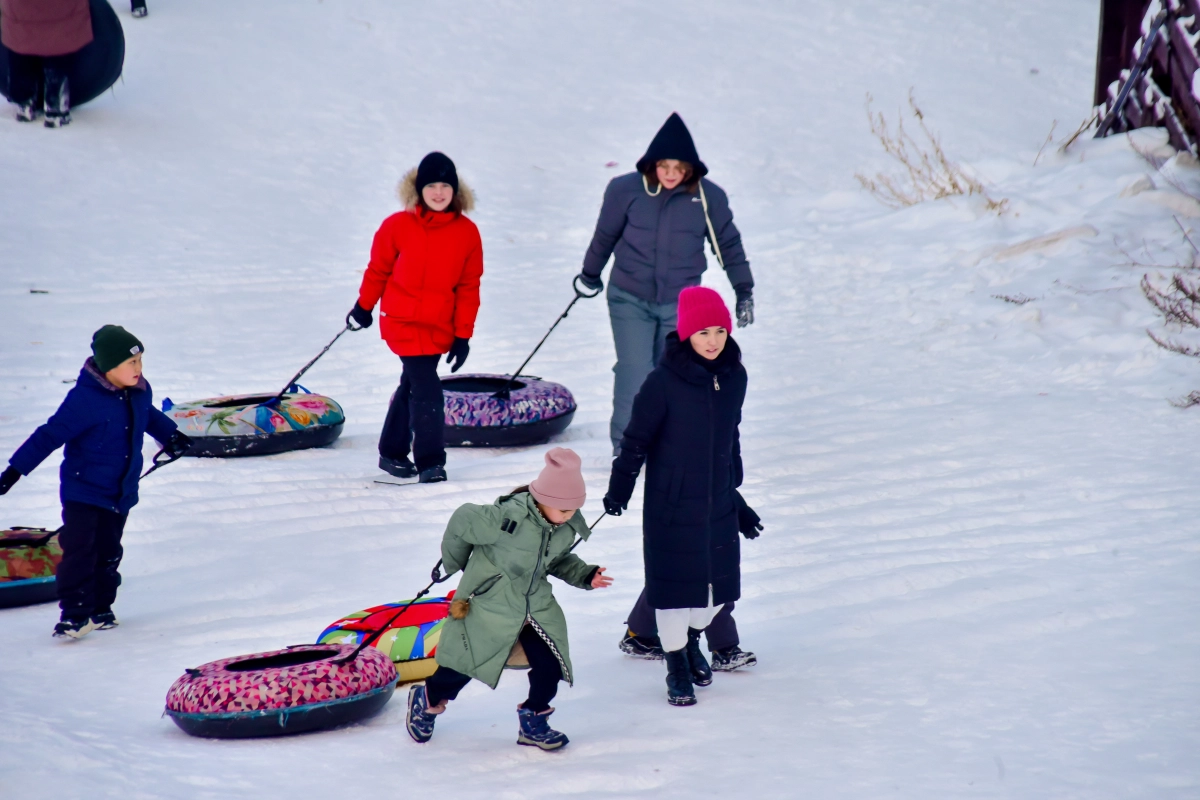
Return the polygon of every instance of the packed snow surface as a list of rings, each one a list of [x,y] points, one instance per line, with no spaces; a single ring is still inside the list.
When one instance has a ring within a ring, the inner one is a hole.
[[[1159,350],[1144,333],[1159,322],[1137,287],[1143,272],[1192,258],[1172,215],[1191,230],[1200,214],[1122,137],[1057,146],[1089,111],[1098,13],[1092,0],[897,3],[892,0],[428,3],[375,0],[152,0],[144,21],[119,8],[129,44],[124,79],[57,132],[0,119],[0,449],[4,458],[58,406],[101,323],[121,323],[146,342],[146,374],[160,400],[275,390],[338,331],[355,297],[375,226],[397,208],[394,184],[428,150],[447,151],[478,195],[487,274],[467,371],[512,371],[567,304],[607,180],[631,167],[669,112],[681,112],[715,181],[727,189],[756,276],[757,324],[736,332],[751,379],[742,430],[747,499],[764,517],[765,533],[743,546],[739,631],[759,666],[716,678],[693,709],[667,706],[662,664],[627,660],[615,647],[641,583],[640,492],[624,517],[604,519],[579,553],[617,578],[609,591],[555,590],[568,615],[578,683],[559,692],[553,722],[572,742],[553,755],[514,745],[525,676],[509,672],[496,692],[471,684],[422,747],[406,736],[401,693],[373,720],[334,731],[269,741],[191,739],[161,716],[165,692],[184,667],[307,641],[349,611],[412,596],[428,579],[445,521],[461,502],[485,503],[537,474],[545,448],[450,451],[447,484],[398,488],[375,485],[376,440],[400,366],[373,330],[343,337],[302,382],[345,406],[347,430],[334,447],[246,460],[183,460],[146,479],[127,528],[118,628],[68,645],[51,639],[54,605],[0,611],[0,796],[15,798],[531,797],[1194,798],[1200,795],[1200,568],[1197,415],[1167,402],[1200,386],[1194,361]],[[976,196],[889,210],[856,185],[854,172],[891,169],[863,114],[866,93],[892,122],[910,87],[949,152],[1009,204],[996,215]],[[583,455],[592,520],[607,482],[612,347],[604,300],[580,301],[528,369],[572,389],[580,411],[559,442]],[[56,457],[0,500],[2,525],[57,526]],[[1132,142],[1164,159],[1163,135],[1145,131]],[[1175,179],[1200,187],[1195,169],[1174,161]],[[714,267],[704,280],[733,299],[726,278]],[[1032,165],[1055,119],[1055,139]]]

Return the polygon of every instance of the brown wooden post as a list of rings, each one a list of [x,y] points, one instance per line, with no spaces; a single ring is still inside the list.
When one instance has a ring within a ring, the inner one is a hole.
[[[1151,0],[1101,0],[1100,20],[1094,105],[1101,105],[1107,101],[1107,89],[1112,82],[1120,79],[1121,70],[1130,68],[1134,60],[1133,48],[1141,34],[1141,23],[1149,7]]]

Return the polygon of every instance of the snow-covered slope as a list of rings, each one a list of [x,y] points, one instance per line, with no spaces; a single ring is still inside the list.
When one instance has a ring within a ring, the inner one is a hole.
[[[727,189],[756,274],[759,323],[737,334],[752,381],[742,431],[749,501],[764,517],[766,533],[744,547],[740,633],[760,665],[716,680],[690,710],[665,704],[662,665],[625,660],[614,647],[640,584],[640,499],[624,517],[604,520],[581,554],[617,578],[607,592],[557,591],[570,619],[578,685],[560,692],[555,724],[573,738],[566,751],[549,755],[513,745],[524,676],[466,690],[425,747],[408,740],[399,697],[366,725],[279,741],[217,742],[187,738],[160,715],[165,691],[185,666],[309,640],[346,611],[409,596],[426,582],[445,520],[460,502],[485,502],[537,473],[543,451],[451,451],[448,484],[398,489],[373,485],[376,440],[399,367],[374,330],[343,338],[305,382],[343,403],[350,421],[335,447],[247,461],[182,461],[147,479],[127,530],[119,629],[67,645],[50,639],[54,606],[0,611],[0,798],[260,798],[422,794],[429,797],[609,796],[1183,798],[1200,794],[1198,571],[1195,417],[1165,402],[1200,385],[1192,364],[1155,348],[1143,331],[1156,322],[1122,250],[1186,259],[1169,190],[1120,195],[1149,168],[1122,137],[1035,156],[1053,120],[1068,131],[1088,113],[1098,12],[1093,2],[778,2],[434,3],[152,0],[148,19],[128,18],[126,78],[59,132],[0,119],[0,453],[7,455],[58,405],[99,324],[123,323],[147,343],[147,374],[158,394],[179,400],[276,388],[336,332],[354,298],[374,226],[395,209],[394,182],[429,149],[444,149],[477,191],[488,273],[468,370],[513,370],[565,305],[608,178],[630,168],[669,111],[682,113],[715,180]],[[890,115],[911,87],[952,155],[972,167],[1010,208],[999,217],[971,198],[890,211],[856,187],[853,172],[887,167],[863,115],[866,92]],[[607,480],[611,342],[603,301],[578,304],[529,369],[570,386],[581,408],[561,442],[583,454],[594,518]],[[0,524],[55,525],[56,464],[49,462],[0,500]],[[732,297],[721,274],[705,281]]]

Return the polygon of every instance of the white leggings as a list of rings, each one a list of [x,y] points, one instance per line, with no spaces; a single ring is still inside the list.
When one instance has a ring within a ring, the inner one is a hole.
[[[688,628],[703,630],[708,626],[724,605],[713,607],[711,586],[708,588],[708,606],[699,608],[655,609],[655,614],[659,637],[663,650],[670,652],[682,649],[687,645]]]

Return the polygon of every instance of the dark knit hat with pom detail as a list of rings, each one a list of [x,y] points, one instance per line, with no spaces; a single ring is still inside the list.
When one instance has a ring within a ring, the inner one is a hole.
[[[416,189],[419,196],[424,187],[433,183],[447,183],[457,194],[459,187],[459,182],[454,162],[443,153],[435,151],[430,153],[423,158],[418,167],[416,178]]]
[[[91,345],[95,363],[100,372],[108,372],[127,360],[142,353],[144,349],[142,342],[122,327],[115,325],[105,325],[94,333]]]

